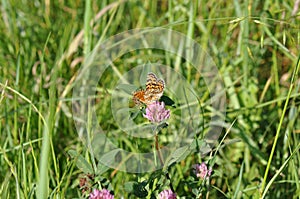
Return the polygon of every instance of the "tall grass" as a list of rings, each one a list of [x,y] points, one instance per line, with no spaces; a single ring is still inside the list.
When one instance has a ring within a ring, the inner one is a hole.
[[[149,173],[135,174],[127,173],[112,169],[98,163],[91,150],[79,136],[72,115],[72,90],[81,65],[99,41],[103,42],[110,37],[130,29],[149,27],[163,27],[181,32],[199,43],[215,62],[223,79],[227,96],[227,107],[223,133],[220,138],[218,150],[213,150],[209,156],[201,157],[197,154],[192,154],[168,168],[174,188],[179,196],[192,193],[187,181],[190,175],[192,165],[200,159],[213,161],[213,174],[209,182],[209,188],[204,197],[211,198],[300,198],[299,167],[299,68],[299,8],[298,1],[260,1],[256,0],[240,1],[156,1],[108,1],[30,1],[2,0],[0,4],[1,11],[0,30],[0,161],[0,198],[75,198],[86,197],[79,188],[79,182],[84,170],[93,164],[91,171],[97,170],[101,175],[100,184],[113,190],[116,198],[136,198],[125,190],[124,183],[135,181],[141,182],[152,177]],[[200,94],[199,102],[205,104],[209,95],[204,88],[201,74],[195,72],[192,66],[184,60],[167,53],[152,49],[126,54],[113,62],[114,66],[107,69],[98,84],[95,108],[104,132],[112,133],[120,131],[111,114],[111,88],[118,82],[118,77],[141,63],[162,63],[171,67],[186,78]],[[133,139],[123,134],[113,140],[122,148],[134,151],[142,151],[148,149],[151,142]],[[209,107],[203,107],[203,121],[207,122],[211,115]],[[190,56],[187,44],[177,50]],[[166,181],[162,176],[161,181],[154,181],[155,186]],[[166,82],[172,78],[173,73],[167,73]],[[202,54],[201,61],[206,57]],[[169,137],[164,135],[162,140]],[[153,188],[152,192],[159,192]]]

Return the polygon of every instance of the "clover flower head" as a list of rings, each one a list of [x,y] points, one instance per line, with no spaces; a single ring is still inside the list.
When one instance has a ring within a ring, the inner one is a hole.
[[[211,176],[212,170],[213,169],[208,169],[207,165],[203,162],[201,164],[197,164],[193,166],[194,170],[195,173],[198,178],[203,178],[201,179],[209,178]]]
[[[165,109],[165,105],[164,102],[161,102],[157,101],[147,106],[146,110],[146,114],[143,114],[143,117],[147,118],[150,122],[155,123],[159,123],[164,120],[168,119],[170,116],[170,110]]]
[[[114,195],[110,194],[110,193],[107,189],[97,190],[99,189],[94,189],[92,193],[90,193],[89,198],[90,199],[114,199]]]
[[[175,193],[171,192],[173,191],[169,189],[168,190],[164,190],[160,192],[158,198],[161,199],[176,199],[176,197],[177,197]]]

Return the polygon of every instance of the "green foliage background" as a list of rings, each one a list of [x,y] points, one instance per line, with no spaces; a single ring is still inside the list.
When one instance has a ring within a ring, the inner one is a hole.
[[[79,187],[79,175],[83,173],[76,165],[76,158],[70,156],[67,152],[72,149],[91,162],[90,154],[85,145],[78,137],[72,116],[71,99],[74,80],[84,59],[97,43],[126,30],[147,27],[164,27],[178,31],[197,41],[212,57],[224,79],[227,95],[226,126],[224,130],[229,132],[224,141],[225,145],[219,149],[213,169],[215,173],[210,180],[210,188],[207,198],[300,198],[300,177],[299,135],[300,131],[299,112],[299,90],[298,63],[300,35],[300,20],[299,1],[252,0],[242,1],[237,0],[225,1],[211,0],[183,1],[140,1],[136,0],[120,1],[96,0],[92,1],[64,0],[51,1],[1,0],[0,5],[1,10],[0,31],[0,163],[0,198],[78,198],[83,196]],[[104,176],[114,191],[116,198],[135,198],[124,189],[124,183],[130,181],[143,181],[149,174],[140,175],[123,173],[108,169]],[[190,191],[184,181],[190,174],[190,168],[197,160],[197,155],[191,155],[170,170],[174,185],[180,196]],[[99,84],[99,97],[106,108],[110,103],[107,97],[111,94],[104,87],[111,84],[112,71],[107,71]],[[140,55],[133,52],[129,59],[123,58],[115,63],[118,69],[122,74],[137,63]],[[109,108],[98,110],[102,122],[109,128],[114,128]],[[194,73],[188,71],[184,63],[178,68],[191,82],[198,78]],[[125,136],[116,141],[124,144]],[[167,63],[168,56],[162,53],[162,57]]]

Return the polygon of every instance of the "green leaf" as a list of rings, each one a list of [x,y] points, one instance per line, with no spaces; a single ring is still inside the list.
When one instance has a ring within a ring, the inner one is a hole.
[[[149,189],[152,190],[153,190],[154,186],[155,179],[158,179],[159,180],[163,174],[162,170],[157,170],[152,173],[151,174],[148,181],[149,183]],[[157,183],[155,183],[156,185],[157,187]]]
[[[83,173],[88,174],[92,174],[94,173],[93,170],[92,166],[85,160],[83,156],[79,154],[74,150],[69,150],[68,152],[72,158],[76,158],[76,165]]]
[[[141,111],[139,111],[135,110],[135,111],[130,112],[130,119],[132,120],[136,118],[140,113],[141,115]]]
[[[114,162],[116,157],[119,153],[122,150],[120,149],[113,149],[115,150],[110,150],[112,151],[108,152],[101,156],[101,158],[99,158],[99,162],[104,163],[106,165],[113,165]]]
[[[175,103],[172,99],[167,96],[163,95],[160,99],[160,101],[163,101],[167,107],[168,106],[176,107],[175,104]]]
[[[144,181],[140,183],[139,182],[129,181],[131,182],[127,182],[124,184],[124,188],[126,192],[134,194],[135,196],[141,198],[145,198],[148,194],[148,192],[145,187],[147,185],[147,181]]]
[[[133,193],[134,189],[134,185],[139,183],[135,182],[136,181],[128,181],[130,182],[126,182],[124,185],[124,190],[129,193]]]
[[[100,162],[99,162],[97,166],[97,169],[96,174],[99,175],[103,174],[104,173],[109,169],[110,169],[110,168]]]
[[[207,143],[202,139],[194,139],[190,145],[190,150],[194,150],[199,149],[202,147],[204,147]]]
[[[145,188],[146,185],[148,185],[143,182],[136,184],[133,186],[134,190],[134,195],[140,198],[145,198],[148,194],[148,192]]]
[[[184,159],[189,155],[191,150],[190,151],[189,146],[184,146],[182,147],[177,149],[171,154],[171,158],[170,161],[168,161],[167,165],[169,166],[176,162],[179,162]]]

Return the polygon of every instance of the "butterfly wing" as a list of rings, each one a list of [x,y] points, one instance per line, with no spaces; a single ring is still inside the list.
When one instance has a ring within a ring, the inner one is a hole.
[[[149,104],[155,101],[159,100],[159,99],[163,94],[164,89],[165,85],[164,81],[162,79],[158,79],[156,75],[153,73],[148,73],[147,78],[145,94],[145,100],[146,98],[148,102],[149,100]]]
[[[158,79],[156,75],[153,73],[148,73],[147,78],[146,87],[146,91],[151,92],[156,94],[158,93],[162,93],[164,89],[165,84],[163,80],[162,79]]]
[[[134,101],[136,105],[138,105],[142,103],[147,105],[152,103],[160,99],[160,98],[163,94],[164,89],[165,85],[164,80],[160,79],[158,79],[156,75],[153,73],[148,73],[147,77],[146,88],[147,89],[143,90],[144,89],[136,91],[133,93],[133,101]]]
[[[141,103],[145,103],[145,90],[137,90],[139,91],[135,91],[133,94],[133,98],[132,98],[134,102],[136,105],[140,105]]]

